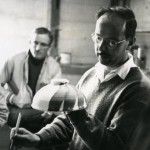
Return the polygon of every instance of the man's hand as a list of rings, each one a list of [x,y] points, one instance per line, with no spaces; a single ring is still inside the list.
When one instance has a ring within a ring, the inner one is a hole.
[[[51,123],[53,121],[55,117],[61,114],[61,112],[56,112],[44,111],[41,115],[44,119],[43,123],[44,125],[47,124]]]
[[[12,128],[10,135],[10,139],[13,140],[13,143],[15,147],[35,147],[39,145],[40,141],[40,137],[38,135],[34,134],[27,130],[23,128],[19,128],[18,132],[16,133],[18,134],[15,134],[16,130],[16,128]]]

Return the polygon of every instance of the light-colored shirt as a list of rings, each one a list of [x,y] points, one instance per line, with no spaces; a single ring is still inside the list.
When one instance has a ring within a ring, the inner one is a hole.
[[[105,76],[105,73],[104,75],[106,68],[106,67],[100,63],[98,62],[95,66],[96,74],[99,79],[101,82],[105,82],[111,79],[117,75],[118,75],[124,80],[128,74],[130,70],[130,68],[135,67],[137,67],[133,60],[133,56],[130,54],[128,54],[129,58],[129,60],[127,61],[119,67],[117,69],[113,70]]]

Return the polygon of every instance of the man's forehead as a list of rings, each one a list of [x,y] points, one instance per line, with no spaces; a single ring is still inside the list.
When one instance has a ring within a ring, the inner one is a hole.
[[[115,14],[106,13],[100,17],[97,21],[98,25],[100,23],[115,24],[118,24],[123,25],[125,22],[125,20],[124,20]]]
[[[30,40],[35,40],[48,41],[50,40],[48,34],[43,34],[33,33],[30,38]]]
[[[103,15],[97,20],[95,29],[95,33],[100,35],[104,37],[105,38],[114,38],[118,39],[125,36],[124,32],[125,30],[125,21],[116,15],[114,14],[115,15],[109,14],[105,14]]]
[[[107,13],[103,15],[97,20],[96,24],[96,28],[94,29],[98,32],[102,31],[103,28],[104,29],[106,30],[103,30],[103,32],[106,31],[104,32],[110,33],[109,31],[111,31],[111,33],[117,34],[123,33],[125,29],[125,20],[124,20],[118,16],[114,14],[109,14]]]

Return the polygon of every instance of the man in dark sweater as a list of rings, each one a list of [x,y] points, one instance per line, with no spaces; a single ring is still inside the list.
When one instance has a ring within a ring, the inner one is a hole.
[[[126,148],[137,126],[140,113],[150,99],[150,94],[149,81],[139,68],[134,64],[133,57],[128,51],[135,41],[135,33],[137,24],[134,13],[131,9],[123,7],[113,7],[111,8],[102,8],[98,11],[95,31],[92,35],[95,49],[95,53],[98,59],[98,63],[83,75],[78,83],[77,87],[82,91],[86,98],[87,102],[87,107],[88,108],[74,111],[69,111],[66,116],[59,116],[50,124],[43,128],[38,133],[34,134],[22,128],[19,129],[18,134],[14,136],[14,144],[21,146],[33,146],[42,147],[46,145],[52,146],[56,145],[60,145],[65,143],[69,143],[68,150],[122,150]],[[15,130],[13,128],[11,135],[12,137]]]

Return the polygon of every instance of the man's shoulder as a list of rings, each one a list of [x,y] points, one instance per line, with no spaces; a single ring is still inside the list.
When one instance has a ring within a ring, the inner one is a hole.
[[[126,83],[127,82],[134,84],[136,86],[148,89],[150,90],[150,80],[140,68],[136,67],[135,68],[131,68],[129,73],[126,79]]]
[[[47,56],[48,61],[52,61],[57,62],[55,58],[50,55]]]
[[[56,59],[51,56],[47,56],[47,60],[46,60],[49,65],[54,65],[57,66],[55,65],[60,66],[60,65],[56,60]]]
[[[19,53],[18,53],[12,56],[11,59],[17,60],[16,59],[18,60],[19,59],[25,58],[27,56],[28,52],[24,51]]]
[[[80,80],[80,82],[86,81],[95,76],[96,73],[95,68],[96,67],[92,67],[86,71],[82,76]]]
[[[136,80],[144,81],[147,80],[145,81],[149,80],[147,76],[145,74],[141,69],[137,67],[133,67],[132,69],[131,67],[129,74],[128,73],[128,78],[132,78]]]
[[[96,73],[95,68],[94,66],[92,67],[85,72],[84,74],[89,75],[94,75]]]
[[[22,52],[15,54],[12,56],[8,57],[8,58],[5,62],[5,63],[8,62],[9,64],[13,63],[11,64],[20,62],[24,61],[24,60],[27,56],[28,53],[25,51],[23,52]]]

